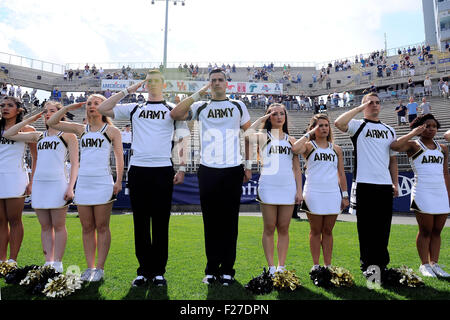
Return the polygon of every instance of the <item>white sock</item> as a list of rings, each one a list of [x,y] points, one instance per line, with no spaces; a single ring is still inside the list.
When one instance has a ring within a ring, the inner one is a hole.
[[[8,263],[16,263],[16,261],[12,259],[7,260]]]
[[[278,266],[277,269],[278,272],[284,272],[285,270],[285,266]]]
[[[276,267],[274,266],[269,266],[269,272],[270,274],[274,274],[276,271]]]

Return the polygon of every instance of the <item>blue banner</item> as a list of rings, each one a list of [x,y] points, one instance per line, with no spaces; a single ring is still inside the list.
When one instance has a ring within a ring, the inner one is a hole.
[[[197,175],[195,174],[185,174],[184,184],[174,185],[172,204],[179,205],[200,205],[200,199]],[[412,171],[407,172],[399,172],[399,196],[394,198],[393,207],[393,212],[410,212],[410,197],[414,176]],[[253,174],[250,181],[242,185],[242,189],[241,204],[257,204],[256,200],[259,176],[259,174]],[[129,209],[131,208],[129,196],[125,194],[125,181],[123,184],[123,190],[118,194],[117,199],[114,203],[114,208],[119,209]],[[352,173],[346,173],[348,191],[349,195],[352,183]],[[26,200],[26,208],[31,208],[30,204],[31,200],[29,196]],[[303,175],[303,184],[305,179]]]

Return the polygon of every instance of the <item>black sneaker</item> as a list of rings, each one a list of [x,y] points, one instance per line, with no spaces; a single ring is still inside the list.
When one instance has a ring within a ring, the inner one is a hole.
[[[209,285],[215,283],[217,279],[214,275],[206,275],[205,278],[203,278],[202,282]]]
[[[148,285],[148,279],[143,276],[139,275],[141,276],[138,276],[133,280],[132,285],[134,287],[143,287],[147,285]]]
[[[233,284],[235,280],[232,276],[228,275],[225,275],[225,274],[221,276],[220,275],[219,282],[224,286],[228,286],[232,284],[232,282]]]
[[[163,277],[165,276],[155,276],[152,280],[153,284],[157,286],[166,286],[167,284],[167,282],[165,278]]]

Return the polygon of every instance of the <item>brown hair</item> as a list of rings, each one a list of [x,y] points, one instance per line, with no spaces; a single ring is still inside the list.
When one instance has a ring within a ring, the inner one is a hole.
[[[329,133],[327,137],[327,141],[332,142],[333,142],[333,134],[331,126],[330,121],[327,115],[323,114],[316,114],[311,118],[310,123],[307,130],[309,131],[313,129],[317,124],[319,121],[320,120],[325,120],[328,122],[329,126]],[[310,138],[310,140],[315,140],[315,134],[313,133]]]
[[[266,113],[266,115],[270,113],[272,108],[280,106],[281,108],[282,106],[285,112],[285,123],[283,124],[282,131],[289,135],[288,124],[288,116],[287,111],[284,105],[280,103],[272,103],[267,109],[265,115]],[[268,119],[267,119],[264,125],[264,129],[268,130],[266,131],[271,131],[272,127],[271,121]]]

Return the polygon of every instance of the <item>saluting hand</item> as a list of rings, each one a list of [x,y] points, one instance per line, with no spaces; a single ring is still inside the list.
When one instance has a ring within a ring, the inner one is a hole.
[[[142,86],[143,86],[146,81],[147,80],[143,80],[143,81],[138,82],[127,88],[127,90],[129,94],[137,92],[138,89]]]
[[[426,129],[426,124],[424,124],[422,125],[417,127],[412,130],[411,134],[414,134],[414,136],[418,136],[423,133]]]
[[[46,111],[42,111],[26,119],[27,123],[32,123],[39,119],[44,113]]]

